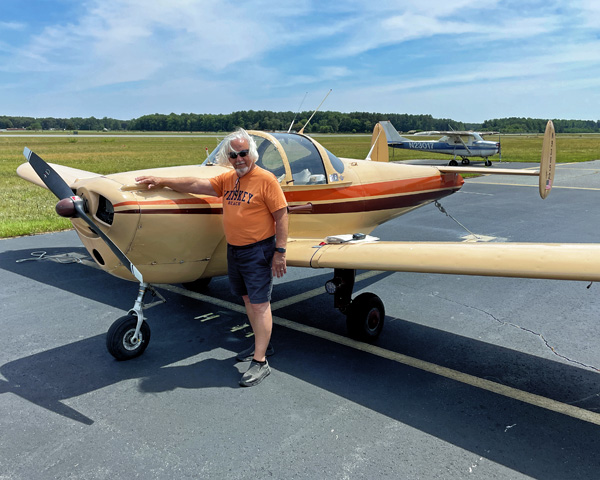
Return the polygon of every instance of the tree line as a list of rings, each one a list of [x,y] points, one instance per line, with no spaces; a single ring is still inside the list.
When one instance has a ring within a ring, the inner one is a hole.
[[[494,130],[503,133],[541,133],[545,131],[547,119],[522,118],[510,117],[510,118],[487,120],[481,126],[481,130]],[[600,121],[586,120],[567,120],[555,119],[553,121],[556,133],[596,133],[600,132]]]
[[[295,113],[291,112],[256,111],[250,110],[223,114],[198,114],[190,113],[152,114],[129,120],[120,120],[105,117],[101,119],[93,117],[56,118],[50,117],[40,118],[13,116],[0,116],[0,129],[24,128],[30,130],[105,131],[159,131],[182,132],[222,132],[231,131],[238,127],[257,130],[280,131],[287,131],[294,121],[292,129],[297,131],[306,125],[313,112],[308,111]],[[430,115],[397,114],[368,112],[358,112],[344,113],[332,111],[323,111],[316,114],[305,128],[305,133],[371,133],[375,124],[381,120],[389,120],[399,132],[434,130],[492,130],[504,133],[543,133],[548,120],[540,119],[515,117],[487,120],[482,123],[465,123],[445,118],[435,118]],[[586,120],[562,120],[558,119],[553,121],[557,133],[600,133],[600,121]]]

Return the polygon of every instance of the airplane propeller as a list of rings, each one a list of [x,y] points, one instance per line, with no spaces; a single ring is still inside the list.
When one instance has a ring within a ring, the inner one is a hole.
[[[39,156],[26,147],[23,152],[25,157],[36,173],[48,188],[59,200],[56,206],[56,210],[59,215],[69,218],[79,218],[85,221],[96,235],[101,238],[122,263],[126,267],[127,267],[140,283],[144,283],[142,275],[139,271],[126,256],[108,236],[102,232],[85,211],[85,205],[83,199],[76,195],[75,196],[73,191],[59,174]]]

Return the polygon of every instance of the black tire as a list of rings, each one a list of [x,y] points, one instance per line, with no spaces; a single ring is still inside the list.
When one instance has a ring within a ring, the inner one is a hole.
[[[200,278],[191,282],[182,283],[182,286],[188,290],[199,293],[205,292],[207,288],[213,277],[208,277],[206,278]]]
[[[458,166],[458,165],[457,161],[453,159],[453,161],[452,159],[449,163],[449,166]]]
[[[377,340],[384,326],[385,311],[383,303],[378,296],[370,292],[366,292],[359,295],[353,300],[348,308],[347,319],[347,328],[349,336],[357,340],[368,342],[373,342]]]
[[[134,334],[137,324],[137,316],[130,314],[117,319],[111,326],[107,333],[106,340],[106,345],[110,354],[118,360],[128,360],[140,356],[145,350],[149,343],[151,334],[149,325],[144,321],[141,326],[140,333],[141,338],[139,343],[134,345],[130,341]]]
[[[486,160],[485,162],[485,166],[492,166],[492,162],[490,160]]]
[[[470,160],[468,159],[462,159],[461,163],[463,164],[461,165],[468,165],[470,164]]]

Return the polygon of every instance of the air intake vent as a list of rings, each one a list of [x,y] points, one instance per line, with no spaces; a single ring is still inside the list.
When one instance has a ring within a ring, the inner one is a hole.
[[[114,217],[114,208],[112,204],[109,200],[104,197],[100,195],[99,200],[98,209],[96,213],[96,217],[103,222],[109,225],[112,225]]]

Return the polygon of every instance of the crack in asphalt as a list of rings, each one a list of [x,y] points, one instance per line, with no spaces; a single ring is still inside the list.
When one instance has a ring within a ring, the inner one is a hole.
[[[491,313],[483,309],[470,305],[465,304],[442,296],[432,291],[432,295],[439,298],[458,305],[478,311],[490,317],[498,323],[502,325],[506,325],[523,331],[539,337],[553,354],[563,359],[568,362],[581,366],[585,368],[600,372],[600,368],[595,366],[586,364],[577,360],[571,358],[558,352],[542,334],[526,327],[521,326],[517,324],[499,319]]]

